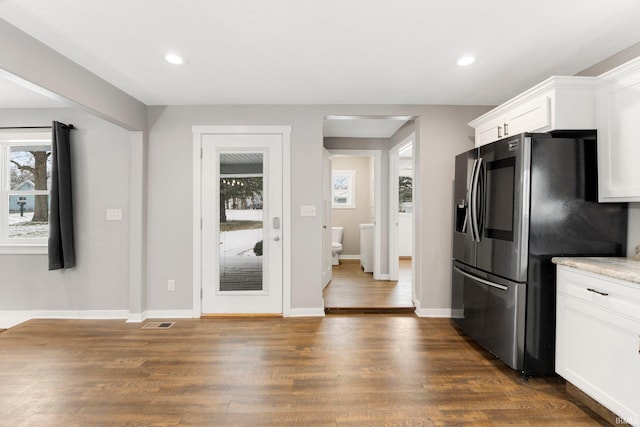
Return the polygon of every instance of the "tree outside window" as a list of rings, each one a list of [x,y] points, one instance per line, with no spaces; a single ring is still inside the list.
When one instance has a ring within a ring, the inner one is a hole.
[[[23,248],[27,246],[42,246],[47,244],[49,230],[50,188],[52,157],[50,132],[18,132],[12,133],[0,132],[0,247],[18,245]],[[2,253],[12,253],[8,250],[2,249]]]
[[[399,212],[411,212],[413,193],[413,186],[412,177],[400,176],[399,179]]]

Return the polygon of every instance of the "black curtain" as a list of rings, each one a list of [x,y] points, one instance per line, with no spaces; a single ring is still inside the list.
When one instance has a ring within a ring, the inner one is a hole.
[[[72,190],[70,144],[70,130],[74,129],[73,125],[67,125],[54,121],[52,127],[52,155],[51,188],[48,253],[49,261],[49,270],[53,270],[71,268],[75,266]]]

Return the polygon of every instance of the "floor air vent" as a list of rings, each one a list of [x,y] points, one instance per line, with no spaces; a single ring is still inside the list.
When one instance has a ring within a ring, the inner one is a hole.
[[[148,322],[141,328],[144,329],[167,329],[172,327],[175,323],[176,322]]]

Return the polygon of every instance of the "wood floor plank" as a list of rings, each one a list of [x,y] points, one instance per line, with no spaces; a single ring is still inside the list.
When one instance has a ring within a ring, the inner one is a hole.
[[[341,260],[339,266],[333,266],[332,273],[332,279],[323,292],[325,307],[328,312],[335,313],[340,311],[335,309],[352,309],[356,308],[365,309],[396,308],[413,310],[414,306],[412,301],[411,288],[411,259],[400,260],[399,281],[373,280],[373,273],[366,273],[361,269],[359,260]]]
[[[523,379],[452,326],[448,319],[423,319],[411,316],[368,315],[312,318],[181,319],[171,329],[153,330],[121,321],[32,320],[0,334],[0,426],[302,426],[467,426],[537,425],[588,426],[604,425],[604,420],[569,397],[560,378]]]

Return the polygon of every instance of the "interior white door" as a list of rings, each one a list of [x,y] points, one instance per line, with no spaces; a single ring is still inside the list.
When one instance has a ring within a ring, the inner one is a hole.
[[[282,194],[282,135],[259,134],[235,135],[202,135],[202,146],[202,226],[201,230],[202,258],[202,314],[281,314],[283,305]]]
[[[327,286],[332,279],[332,222],[331,218],[332,200],[332,188],[331,165],[330,152],[323,148],[323,269],[322,278],[323,288]]]

